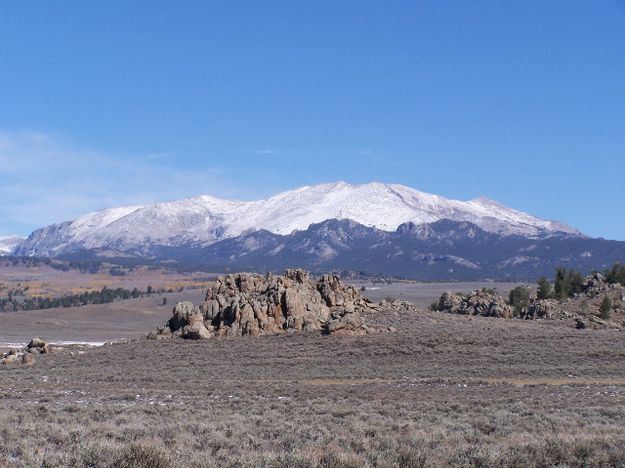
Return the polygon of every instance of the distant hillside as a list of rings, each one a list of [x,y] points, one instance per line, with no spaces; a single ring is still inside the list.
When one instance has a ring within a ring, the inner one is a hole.
[[[181,268],[209,271],[269,271],[280,272],[287,268],[301,267],[316,273],[349,270],[369,275],[391,276],[431,281],[444,280],[508,280],[535,279],[541,276],[551,277],[557,266],[564,266],[588,273],[595,269],[603,270],[617,261],[625,261],[625,242],[613,241],[563,234],[540,239],[533,239],[517,235],[506,236],[485,231],[473,223],[443,220],[423,225],[401,224],[395,232],[384,231],[347,220],[328,220],[288,235],[275,234],[265,230],[252,232],[214,243],[208,246],[162,247],[155,249],[149,259],[139,255],[130,258],[127,254],[116,258],[108,251],[104,252],[108,260],[131,263],[145,261]],[[69,258],[99,257],[99,250],[86,250],[73,253]]]

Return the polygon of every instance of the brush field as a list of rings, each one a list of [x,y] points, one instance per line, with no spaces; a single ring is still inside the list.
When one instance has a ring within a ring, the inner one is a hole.
[[[625,466],[625,335],[615,330],[575,330],[569,322],[529,322],[449,315],[435,312],[408,313],[386,309],[366,318],[369,324],[380,327],[396,326],[398,332],[354,337],[327,337],[314,334],[213,339],[199,342],[137,339],[128,343],[88,349],[84,355],[67,351],[38,356],[34,367],[4,366],[0,370],[0,466],[152,466],[318,466],[323,467],[410,466]]]

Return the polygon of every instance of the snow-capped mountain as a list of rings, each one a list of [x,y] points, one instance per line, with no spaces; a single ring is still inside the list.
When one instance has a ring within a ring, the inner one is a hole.
[[[13,252],[15,248],[19,246],[25,239],[25,238],[18,236],[0,236],[0,256],[9,255]]]
[[[143,206],[139,205],[103,210],[88,214],[73,221],[68,221],[36,230],[15,252],[22,255],[53,256],[83,250],[98,249],[147,254],[155,247],[172,247],[196,245],[202,247],[252,231],[265,230],[275,234],[289,234],[296,230],[305,230],[312,224],[331,219],[349,219],[365,226],[388,232],[395,231],[402,223],[412,223],[417,226],[443,219],[471,222],[485,231],[502,235],[519,235],[530,238],[541,238],[559,234],[581,236],[580,232],[564,224],[539,218],[504,206],[485,197],[463,202],[421,192],[403,185],[376,183],[355,185],[339,182],[303,187],[282,193],[263,200],[246,202],[221,199],[209,196]]]

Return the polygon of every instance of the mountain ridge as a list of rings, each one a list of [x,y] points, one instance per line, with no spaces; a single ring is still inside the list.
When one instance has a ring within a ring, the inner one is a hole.
[[[340,182],[308,186],[280,193],[266,199],[254,201],[225,200],[206,195],[182,200],[145,205],[132,205],[101,210],[87,214],[75,220],[58,223],[35,231],[12,253],[28,256],[56,256],[82,250],[101,249],[140,251],[147,255],[159,247],[197,246],[202,247],[249,232],[263,230],[282,235],[307,229],[310,225],[330,219],[349,219],[366,226],[389,232],[395,231],[399,225],[409,222],[419,226],[443,219],[472,222],[484,230],[502,235],[522,235],[529,238],[539,238],[562,234],[583,236],[579,231],[562,223],[546,220],[506,207],[495,201],[482,197],[464,202],[426,193],[398,184],[385,184],[377,182],[356,185]]]
[[[345,271],[358,272],[365,275],[390,276],[429,281],[452,280],[534,280],[542,276],[551,277],[558,266],[576,269],[584,273],[609,268],[616,260],[625,261],[625,242],[594,239],[566,234],[536,239],[515,235],[506,236],[485,231],[473,223],[443,219],[430,224],[416,226],[410,223],[399,226],[394,232],[383,231],[348,220],[330,219],[310,226],[305,230],[283,235],[264,230],[243,233],[239,236],[222,240],[207,246],[163,246],[156,249],[149,259],[139,253],[84,251],[60,257],[68,260],[107,259],[128,264],[148,262],[188,270],[219,272],[237,271],[280,272],[289,268],[302,267],[316,274]]]
[[[8,236],[0,236],[0,256],[10,255],[18,246],[26,240],[24,237],[16,235],[12,235]]]

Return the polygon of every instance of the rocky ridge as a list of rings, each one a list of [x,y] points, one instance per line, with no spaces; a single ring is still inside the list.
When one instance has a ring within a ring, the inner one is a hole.
[[[200,307],[188,302],[177,303],[172,316],[165,326],[149,334],[148,338],[156,339],[175,336],[192,339],[203,339],[226,336],[254,336],[272,334],[316,331],[324,334],[343,335],[362,335],[375,331],[365,324],[362,315],[375,310],[377,306],[361,296],[355,288],[343,285],[337,275],[324,275],[315,280],[305,270],[294,269],[286,271],[283,275],[244,273],[231,274],[220,277],[209,286],[205,301]]]

